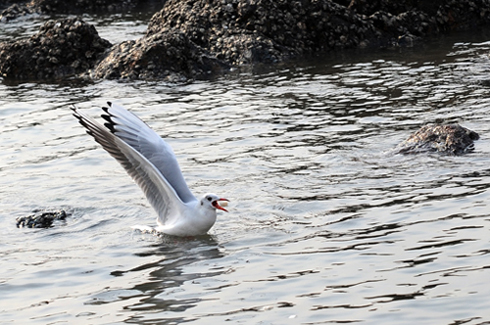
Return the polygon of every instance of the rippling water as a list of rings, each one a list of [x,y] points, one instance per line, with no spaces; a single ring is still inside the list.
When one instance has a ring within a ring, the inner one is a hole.
[[[484,35],[460,35],[412,48],[337,53],[307,63],[286,65],[274,69],[239,73],[214,80],[175,85],[158,82],[118,82],[0,85],[0,222],[0,293],[0,323],[161,324],[189,323],[302,324],[353,323],[388,324],[479,324],[490,321],[488,280],[490,276],[489,207],[490,166],[488,73],[490,44]],[[154,225],[155,213],[123,169],[87,135],[70,114],[70,104],[85,108],[93,115],[108,100],[124,105],[146,121],[173,146],[190,187],[197,194],[212,191],[230,199],[229,214],[220,213],[208,237],[182,239],[141,234],[130,229],[135,224]],[[402,156],[389,154],[394,146],[427,122],[455,121],[481,134],[474,153],[458,157],[435,155]],[[40,208],[66,208],[73,216],[49,229],[16,229],[15,218]],[[114,35],[113,43],[141,32],[141,24],[132,21],[113,24],[96,19],[101,34]]]

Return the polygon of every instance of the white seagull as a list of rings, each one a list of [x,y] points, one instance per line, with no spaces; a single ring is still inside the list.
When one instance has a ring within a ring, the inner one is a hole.
[[[103,148],[123,166],[126,171],[140,187],[155,210],[158,214],[156,231],[175,236],[196,236],[206,234],[216,221],[216,209],[227,211],[217,201],[229,201],[214,194],[206,194],[199,201],[190,191],[185,181],[172,148],[155,132],[144,122],[135,115],[119,105],[108,102],[109,107],[101,108],[107,113],[100,116],[107,122],[102,125],[76,108],[72,108],[73,114],[86,129],[88,134],[92,136]]]

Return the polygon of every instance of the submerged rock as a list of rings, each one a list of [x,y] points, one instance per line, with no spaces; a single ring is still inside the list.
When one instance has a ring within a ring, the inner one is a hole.
[[[50,228],[55,221],[60,221],[65,220],[68,215],[64,210],[58,210],[56,211],[34,211],[34,214],[23,217],[19,217],[16,219],[18,228]]]
[[[427,152],[437,152],[455,155],[460,155],[468,152],[474,150],[474,141],[479,139],[479,135],[475,132],[468,129],[457,124],[448,124],[444,125],[436,124],[429,124],[421,128],[407,139],[401,143],[394,149],[395,153],[406,154],[413,154]]]
[[[50,20],[41,27],[39,32],[28,39],[16,41],[12,43],[0,43],[0,75],[9,80],[41,80],[60,79],[85,73],[94,66],[100,57],[111,45],[107,40],[100,38],[94,26],[86,23],[78,18],[72,19]]]

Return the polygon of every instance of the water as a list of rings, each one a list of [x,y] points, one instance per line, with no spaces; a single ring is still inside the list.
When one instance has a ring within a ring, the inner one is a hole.
[[[175,324],[185,322],[192,324],[323,324],[338,323],[401,324],[481,324],[489,321],[490,217],[487,206],[490,196],[489,140],[490,130],[488,81],[490,44],[486,32],[450,36],[410,49],[391,49],[376,51],[345,51],[302,63],[230,75],[214,80],[175,85],[158,82],[109,82],[81,83],[0,85],[0,260],[0,323],[35,324]],[[154,225],[155,215],[142,193],[118,164],[87,135],[71,115],[69,107],[74,104],[94,115],[106,101],[118,102],[139,115],[173,146],[191,190],[197,195],[211,191],[231,200],[228,214],[220,213],[208,237],[179,239],[139,233],[130,228],[137,224]],[[481,134],[474,153],[459,157],[432,155],[405,156],[389,155],[389,150],[426,122],[455,121]],[[15,218],[39,208],[65,208],[73,216],[49,229],[16,229]],[[113,24],[105,18],[91,17],[102,35],[114,35],[114,42],[143,33],[137,18],[127,21],[119,16]],[[13,25],[5,25],[4,34],[14,35]]]

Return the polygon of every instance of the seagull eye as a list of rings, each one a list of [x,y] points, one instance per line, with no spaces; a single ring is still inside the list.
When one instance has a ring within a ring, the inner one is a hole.
[[[209,197],[206,199],[211,202],[213,200],[211,199],[213,198]]]

